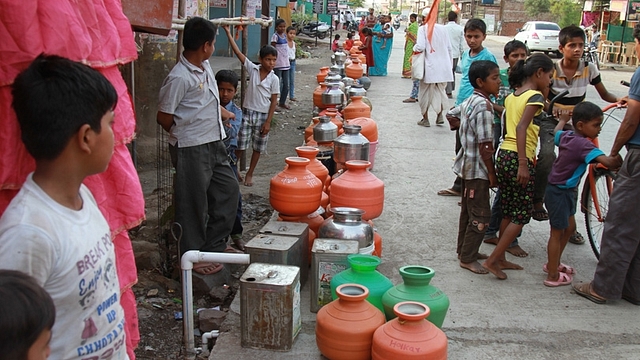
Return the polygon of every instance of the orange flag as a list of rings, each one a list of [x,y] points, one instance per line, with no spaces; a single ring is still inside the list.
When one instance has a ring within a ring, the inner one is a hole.
[[[432,45],[433,28],[434,29],[436,22],[437,24],[438,10],[440,0],[434,0],[429,12],[425,20],[428,27],[427,30],[427,38]],[[431,46],[431,51],[429,52],[434,52],[433,46]]]

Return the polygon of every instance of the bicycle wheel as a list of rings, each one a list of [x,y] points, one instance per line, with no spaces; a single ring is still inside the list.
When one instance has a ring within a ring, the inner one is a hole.
[[[594,187],[591,186],[589,178],[585,181],[583,191],[581,205],[584,216],[587,235],[594,254],[599,260],[602,236],[607,215],[610,195],[613,188],[613,184],[615,179],[613,173],[607,170],[601,169],[596,169],[594,176]]]

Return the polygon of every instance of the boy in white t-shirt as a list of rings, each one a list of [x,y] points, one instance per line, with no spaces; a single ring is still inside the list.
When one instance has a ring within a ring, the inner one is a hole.
[[[105,171],[113,153],[114,139],[112,128],[117,94],[110,82],[99,73],[89,67],[58,56],[40,55],[15,80],[13,87],[13,107],[16,113],[25,147],[35,160],[37,168],[27,178],[20,191],[12,201],[0,220],[0,268],[23,271],[32,276],[49,294],[55,303],[56,317],[50,345],[52,359],[79,359],[94,358],[127,359],[123,309],[120,304],[120,289],[115,268],[115,254],[108,223],[100,211],[90,191],[82,183],[86,177]]]
[[[249,79],[249,83],[242,106],[243,110],[243,116],[241,128],[238,137],[238,144],[237,157],[242,158],[244,152],[248,147],[251,140],[253,150],[249,168],[244,178],[244,186],[253,186],[253,174],[259,160],[261,153],[266,151],[270,127],[280,92],[279,80],[274,71],[278,54],[277,50],[271,45],[266,45],[261,48],[259,54],[260,65],[255,65],[241,52],[229,30],[229,26],[225,24],[224,29],[234,52],[247,71]],[[282,96],[286,99],[286,93]]]

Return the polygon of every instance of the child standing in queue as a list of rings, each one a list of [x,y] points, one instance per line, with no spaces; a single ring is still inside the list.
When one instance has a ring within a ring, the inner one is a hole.
[[[291,26],[287,28],[288,54],[290,68],[289,69],[289,101],[298,101],[295,97],[295,86],[296,58],[296,45],[295,41],[296,33],[296,29]]]
[[[560,115],[560,120],[554,131],[554,143],[559,149],[558,157],[554,161],[548,180],[545,195],[545,203],[549,216],[551,230],[547,248],[548,256],[548,262],[543,265],[543,271],[548,274],[543,284],[550,287],[570,285],[572,281],[572,276],[575,272],[574,268],[560,262],[563,251],[576,228],[575,217],[577,198],[578,185],[589,163],[598,162],[612,170],[619,168],[622,163],[622,159],[619,155],[615,157],[605,155],[592,141],[600,134],[603,117],[603,112],[598,106],[589,102],[580,102],[573,110],[572,118],[574,131],[561,131],[570,119],[569,110],[561,110]]]
[[[496,115],[494,119],[494,148],[498,149],[502,135],[502,114],[504,110],[504,101],[508,95],[513,92],[509,84],[508,78],[510,69],[514,66],[517,61],[524,60],[527,56],[526,44],[518,40],[510,40],[504,47],[504,61],[508,63],[509,67],[500,70],[500,75],[502,84],[494,105]],[[485,233],[484,242],[495,246],[498,242],[498,232],[502,218],[502,212],[499,189],[496,194],[492,208],[491,220],[488,228]],[[515,238],[506,251],[512,255],[519,257],[525,257],[529,254],[519,246],[518,237]]]
[[[242,158],[251,140],[253,149],[249,168],[244,178],[244,186],[253,186],[253,174],[262,152],[266,151],[271,123],[275,110],[280,92],[279,78],[273,72],[278,55],[277,49],[270,45],[265,45],[260,50],[259,56],[260,66],[255,65],[242,53],[233,39],[228,26],[223,26],[233,50],[237,57],[244,65],[248,72],[249,82],[243,105],[243,118],[241,127],[239,132],[237,157]],[[289,55],[285,55],[287,60]]]
[[[474,61],[483,60],[487,60],[492,61],[497,64],[496,58],[488,49],[483,47],[483,42],[486,38],[486,24],[482,19],[474,18],[467,21],[464,28],[464,36],[469,49],[462,54],[459,64],[462,72],[462,76],[456,100],[455,105],[459,105],[473,93],[473,88],[469,80],[468,72],[471,65]],[[460,196],[461,186],[461,178],[456,178],[453,185],[449,188],[440,190],[436,193],[441,196]],[[455,149],[456,155],[460,148],[460,142],[458,133],[456,131],[456,144]]]
[[[287,96],[289,92],[289,72],[290,66],[288,58],[288,39],[286,31],[286,22],[282,19],[277,19],[275,22],[275,31],[271,39],[271,45],[277,50],[277,56],[274,71],[275,75],[278,77],[280,84],[280,95],[279,108],[289,110],[290,108],[286,103]]]
[[[373,33],[371,29],[366,26],[362,31],[365,36],[364,42],[359,48],[366,57],[366,76],[369,76],[369,69],[375,65],[373,55],[372,45],[373,37]]]
[[[484,59],[473,63],[469,70],[469,78],[474,89],[473,94],[460,105],[455,107],[448,112],[447,116],[454,116],[460,118],[460,132],[461,148],[456,157],[453,167],[454,173],[462,179],[462,196],[457,245],[457,252],[461,267],[478,274],[486,274],[487,270],[478,262],[478,253],[484,234],[489,222],[491,212],[489,198],[489,188],[498,186],[493,159],[494,150],[493,145],[493,107],[489,99],[490,95],[497,96],[501,84],[499,68],[496,63]]]
[[[535,174],[534,161],[538,138],[539,126],[533,123],[533,118],[542,112],[544,105],[544,95],[548,92],[553,68],[553,62],[549,57],[543,54],[534,54],[526,59],[518,61],[510,70],[509,79],[511,87],[517,89],[505,99],[506,117],[506,132],[496,160],[497,175],[501,197],[503,219],[500,228],[500,236],[496,247],[483,266],[501,280],[507,279],[507,275],[501,270],[508,269],[520,270],[522,267],[507,261],[505,257],[505,251],[531,217]]]
[[[224,129],[227,136],[224,141],[231,166],[239,182],[242,180],[237,168],[237,158],[236,153],[237,149],[238,135],[242,122],[242,111],[233,101],[236,94],[239,78],[237,74],[231,70],[221,70],[216,73],[215,79],[217,83],[220,100],[220,105],[230,112],[234,114],[236,118],[231,118],[224,122]],[[245,245],[242,239],[243,228],[242,223],[242,196],[239,192],[238,197],[238,207],[233,227],[230,233],[230,237],[238,250],[245,251]]]

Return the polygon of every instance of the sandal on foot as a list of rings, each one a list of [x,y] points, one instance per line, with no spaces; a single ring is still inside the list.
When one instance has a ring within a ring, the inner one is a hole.
[[[193,271],[199,274],[204,275],[211,275],[219,272],[224,269],[223,265],[219,263],[197,263],[193,265]]]
[[[227,246],[223,252],[226,253],[234,253],[243,254],[244,252],[240,250],[234,248],[228,245]]]
[[[571,243],[580,245],[585,243],[585,240],[583,236],[578,232],[574,233],[576,234],[571,235],[571,236],[568,241]]]
[[[580,282],[580,283],[572,285],[572,287],[576,294],[586,298],[591,301],[597,304],[606,304],[606,299],[592,292],[591,284],[589,281],[588,283]]]
[[[418,100],[414,98],[408,98],[401,101],[404,103],[416,103]]]
[[[546,210],[542,209],[538,210],[533,210],[532,213],[532,218],[537,221],[545,221],[549,220],[549,216]]]
[[[446,188],[448,189],[443,189],[437,192],[437,195],[444,196],[461,196],[461,194],[460,192],[450,188]]]
[[[561,263],[560,263],[558,267],[558,272],[566,273],[567,274],[572,275],[576,274],[576,272],[574,268],[568,265]],[[547,263],[545,263],[542,268],[543,270],[543,272],[548,273]]]
[[[572,281],[572,277],[566,273],[560,272],[558,274],[558,279],[554,281],[555,280],[547,280],[549,279],[544,280],[543,284],[546,286],[550,287],[554,287],[570,285]]]

